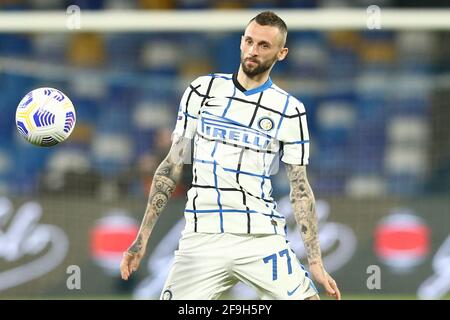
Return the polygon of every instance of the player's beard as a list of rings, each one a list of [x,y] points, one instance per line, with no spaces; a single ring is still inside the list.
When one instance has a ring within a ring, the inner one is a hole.
[[[243,58],[241,55],[241,64],[243,72],[249,77],[252,78],[260,74],[265,72],[270,69],[277,59],[277,55],[276,54],[273,58],[263,62],[256,58]],[[252,61],[256,63],[256,66],[252,68],[247,67],[245,62],[249,60]]]

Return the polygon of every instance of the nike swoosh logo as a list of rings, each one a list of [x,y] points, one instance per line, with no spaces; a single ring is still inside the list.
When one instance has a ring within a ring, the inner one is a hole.
[[[292,296],[300,286],[300,283],[296,288],[291,291],[287,291],[288,296]]]
[[[220,107],[223,105],[211,104],[210,104],[208,100],[205,104],[205,106],[212,107]]]

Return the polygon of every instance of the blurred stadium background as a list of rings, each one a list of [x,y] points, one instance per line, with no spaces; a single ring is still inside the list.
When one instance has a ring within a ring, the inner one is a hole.
[[[309,175],[318,203],[321,242],[327,267],[339,282],[344,298],[387,299],[446,299],[450,292],[450,35],[450,11],[439,1],[423,1],[307,0],[214,1],[198,0],[73,0],[1,0],[0,8],[0,299],[158,298],[183,224],[184,194],[190,183],[189,167],[169,207],[159,220],[140,271],[128,283],[120,280],[118,266],[122,252],[134,238],[144,210],[153,172],[168,149],[180,97],[186,86],[197,76],[214,72],[233,72],[238,68],[240,36],[248,20],[263,9],[271,9],[289,18],[288,59],[276,66],[272,77],[275,82],[305,103],[312,142]],[[77,113],[77,125],[69,140],[53,148],[36,148],[18,136],[14,121],[16,105],[27,92],[41,86],[55,87],[65,92],[74,103]],[[162,9],[174,13],[204,13],[198,24],[211,24],[211,29],[191,30],[179,19],[176,31],[163,30],[118,32],[114,28],[130,21],[112,19],[111,31],[84,30],[83,13],[109,13],[130,10],[151,13]],[[359,9],[364,21],[355,27],[334,27],[332,13],[322,28],[308,27],[295,18],[296,10],[351,9]],[[81,7],[81,29],[46,30],[44,26],[52,21],[16,18],[13,14],[59,10],[65,22],[69,5]],[[283,169],[274,177],[274,195],[290,222],[289,238],[302,262],[304,251],[286,198],[289,186]],[[416,26],[399,16],[396,27],[385,27],[383,17],[392,7],[406,13],[407,6],[415,8]],[[366,21],[370,16],[369,5],[379,5],[382,29],[367,29]],[[254,291],[239,285],[226,296],[231,299],[256,298]],[[242,21],[232,21],[237,28],[213,29],[222,22],[229,22],[235,12],[245,15]],[[221,19],[208,20],[209,9],[222,14]],[[15,20],[25,31],[5,22],[7,18]],[[436,18],[422,19],[431,7]],[[81,273],[80,283],[74,276]]]

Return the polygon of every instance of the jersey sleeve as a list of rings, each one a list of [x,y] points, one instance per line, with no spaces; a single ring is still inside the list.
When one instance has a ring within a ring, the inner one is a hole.
[[[176,123],[172,136],[176,135],[190,139],[192,139],[196,132],[197,122],[200,109],[204,96],[201,92],[205,90],[205,77],[200,77],[193,81],[185,91],[182,97],[179,105]]]
[[[309,148],[310,144],[309,139],[309,134],[307,122],[306,111],[304,105],[293,97],[291,97],[292,102],[290,102],[290,111],[287,117],[285,117],[280,129],[280,133],[279,137],[281,150],[281,160],[285,163],[291,164],[306,165],[309,163]]]

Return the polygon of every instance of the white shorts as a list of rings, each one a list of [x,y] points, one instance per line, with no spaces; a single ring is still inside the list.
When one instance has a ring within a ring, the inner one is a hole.
[[[316,295],[317,291],[312,281],[288,244],[284,236],[278,235],[252,235],[223,233],[219,234],[197,233],[185,233],[180,240],[179,249],[175,251],[175,259],[166,281],[160,297],[162,299],[204,300],[217,299],[226,291],[240,281],[256,289],[262,299],[304,299]]]

